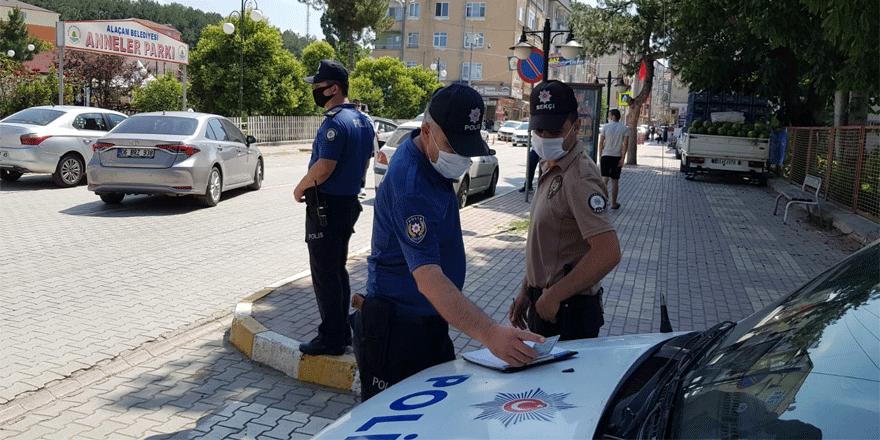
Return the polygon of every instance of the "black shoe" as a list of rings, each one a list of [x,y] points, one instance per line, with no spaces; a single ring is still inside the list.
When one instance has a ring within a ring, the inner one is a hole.
[[[344,354],[345,350],[345,346],[338,346],[330,345],[321,340],[320,336],[314,339],[310,342],[300,344],[300,351],[305,354],[316,356],[323,355],[331,355],[336,356]]]
[[[526,192],[525,191],[525,187],[523,187],[518,190],[518,191],[522,193]]]

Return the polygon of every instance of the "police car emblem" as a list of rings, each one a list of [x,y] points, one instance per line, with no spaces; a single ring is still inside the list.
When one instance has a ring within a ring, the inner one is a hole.
[[[565,409],[575,408],[575,406],[564,402],[569,393],[563,393],[549,394],[539,388],[538,389],[520,393],[498,393],[493,401],[472,405],[483,410],[482,414],[478,415],[475,420],[499,419],[505,427],[522,421],[531,420],[549,422],[553,420],[555,413]]]
[[[557,176],[551,183],[548,195],[548,199],[552,199],[557,192],[558,192],[561,187],[562,180],[562,176]]]
[[[329,141],[333,141],[335,140],[337,136],[337,131],[333,128],[329,128],[325,134],[326,139]]]
[[[470,111],[470,115],[469,115],[471,123],[477,123],[479,120],[480,116],[480,112],[479,108],[475,108]]]
[[[419,243],[424,237],[427,231],[424,217],[421,215],[415,215],[408,218],[406,222],[408,238],[415,243]]]
[[[605,197],[598,193],[595,193],[590,196],[589,201],[590,206],[593,211],[597,213],[601,213],[605,211],[607,203]]]

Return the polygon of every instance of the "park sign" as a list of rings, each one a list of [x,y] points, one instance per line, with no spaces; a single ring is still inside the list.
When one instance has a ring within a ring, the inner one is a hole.
[[[77,21],[59,22],[57,26],[63,26],[63,30],[59,33],[63,38],[59,45],[69,49],[73,49],[160,61],[188,65],[189,53],[188,44],[150,28],[134,20],[117,20],[115,21]]]

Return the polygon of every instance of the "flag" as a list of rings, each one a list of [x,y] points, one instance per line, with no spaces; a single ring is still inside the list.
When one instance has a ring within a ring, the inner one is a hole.
[[[641,64],[640,68],[639,77],[640,80],[644,80],[646,77],[646,67],[644,61],[642,61]]]

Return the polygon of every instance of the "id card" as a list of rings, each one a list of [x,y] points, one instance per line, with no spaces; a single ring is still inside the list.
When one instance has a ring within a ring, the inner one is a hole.
[[[541,358],[550,354],[552,350],[559,338],[559,335],[546,338],[544,343],[535,343],[533,347],[537,352],[536,359]]]

